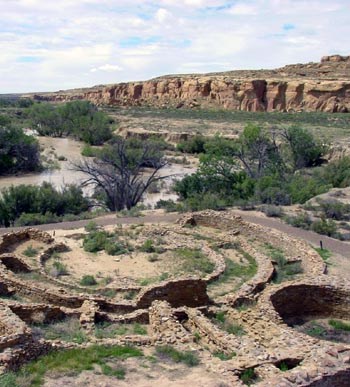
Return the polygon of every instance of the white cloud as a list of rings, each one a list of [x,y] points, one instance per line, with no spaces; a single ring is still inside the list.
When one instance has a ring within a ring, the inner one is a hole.
[[[257,10],[255,6],[250,5],[242,3],[238,3],[229,8],[228,13],[233,14],[231,15],[236,15],[240,16],[245,15],[255,15],[257,12]]]
[[[161,9],[158,9],[155,16],[157,21],[161,23],[165,22],[166,21],[171,18],[171,13],[165,9],[163,8],[159,8]]]
[[[117,65],[106,64],[101,66],[97,67],[91,69],[90,72],[102,71],[111,72],[121,71],[123,70],[122,67],[121,67]]]
[[[150,78],[163,74],[200,71],[204,72],[246,68],[278,67],[288,63],[316,61],[323,55],[335,53],[349,54],[348,38],[350,30],[349,0],[289,0],[239,0],[234,2],[226,0],[58,0],[0,0],[2,19],[0,27],[0,93],[51,90]],[[293,29],[282,29],[286,25],[294,25]]]

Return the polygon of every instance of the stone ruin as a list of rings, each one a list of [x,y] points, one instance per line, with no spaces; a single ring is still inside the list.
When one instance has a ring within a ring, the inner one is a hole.
[[[98,293],[91,293],[86,289],[49,276],[44,269],[45,262],[56,251],[65,251],[66,247],[63,243],[58,243],[48,234],[32,228],[4,235],[0,243],[0,371],[16,370],[26,362],[54,350],[88,346],[92,344],[150,346],[170,344],[183,349],[195,349],[209,352],[208,367],[226,379],[229,385],[238,386],[244,385],[239,376],[246,370],[252,368],[257,377],[256,386],[289,386],[338,387],[350,385],[350,344],[333,342],[309,336],[295,329],[294,325],[299,321],[306,321],[311,318],[333,318],[350,319],[350,282],[327,275],[326,265],[319,255],[305,243],[278,232],[244,222],[241,218],[228,212],[204,211],[182,216],[174,226],[163,226],[162,233],[191,234],[194,226],[208,227],[220,231],[225,239],[215,243],[237,243],[256,260],[258,269],[256,274],[237,289],[222,296],[210,298],[207,293],[207,286],[221,276],[226,270],[225,260],[215,247],[212,242],[203,240],[201,249],[215,265],[214,271],[203,278],[191,276],[168,280],[141,289],[122,286],[115,291],[124,292],[132,290],[138,292],[134,300],[115,301]],[[77,317],[87,335],[91,335],[97,322],[137,322],[149,325],[150,335],[128,335],[110,339],[95,339],[91,342],[82,344],[37,338],[30,327],[39,314],[43,323],[59,321],[67,317]],[[254,246],[257,238],[264,241],[272,241],[292,251],[291,262],[299,261],[304,271],[294,279],[277,284],[272,282],[275,272],[274,261]],[[45,244],[45,248],[38,258],[37,267],[18,254],[11,252],[11,246],[26,240],[35,240]],[[232,319],[239,322],[246,332],[244,336],[229,334],[214,324],[210,318],[218,310],[224,311]],[[53,286],[23,280],[19,273],[38,273]],[[226,355],[235,354],[230,360],[224,361],[209,355],[217,351]],[[283,363],[288,365],[288,370],[283,372],[279,366]],[[23,296],[27,302],[18,301],[13,295]]]

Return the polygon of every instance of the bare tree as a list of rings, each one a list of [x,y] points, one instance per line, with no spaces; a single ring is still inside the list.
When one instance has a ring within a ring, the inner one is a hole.
[[[92,160],[85,159],[73,165],[74,170],[85,173],[87,177],[82,184],[84,186],[93,186],[96,192],[103,193],[105,204],[111,211],[119,211],[125,208],[129,209],[138,204],[142,196],[152,183],[165,178],[158,173],[167,163],[162,154],[157,148],[156,143],[146,141],[139,143],[138,147],[131,147],[127,140],[118,138],[111,145],[105,146],[101,152]]]

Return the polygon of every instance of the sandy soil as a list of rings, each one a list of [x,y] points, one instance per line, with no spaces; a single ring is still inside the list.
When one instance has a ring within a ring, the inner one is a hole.
[[[121,366],[126,369],[126,375],[124,380],[119,380],[114,377],[109,377],[99,373],[98,369],[94,371],[85,371],[76,376],[46,377],[44,387],[84,387],[88,386],[101,387],[112,387],[116,386],[121,387],[154,387],[155,385],[159,387],[181,387],[185,386],[212,387],[224,387],[228,386],[219,375],[209,371],[203,364],[190,368],[185,365],[159,359],[154,362],[141,358],[131,358],[124,361],[114,362],[114,365]],[[113,366],[112,362],[107,364]]]

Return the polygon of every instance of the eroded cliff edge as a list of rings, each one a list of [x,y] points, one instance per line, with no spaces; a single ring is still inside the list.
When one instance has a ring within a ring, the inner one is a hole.
[[[103,85],[85,89],[75,89],[50,93],[35,94],[27,95],[37,100],[43,100],[57,102],[62,102],[79,99],[86,99],[98,105],[176,107],[212,107],[246,111],[313,111],[336,112],[350,112],[350,56],[333,55],[323,57],[320,63],[313,63],[289,65],[275,70],[242,70],[221,73],[178,75],[170,75],[152,79],[148,81],[123,83],[111,85]]]

